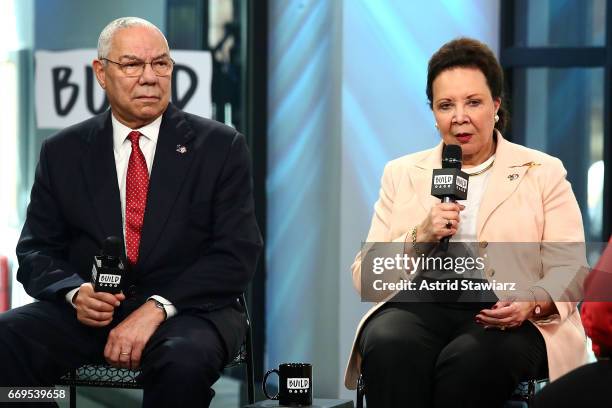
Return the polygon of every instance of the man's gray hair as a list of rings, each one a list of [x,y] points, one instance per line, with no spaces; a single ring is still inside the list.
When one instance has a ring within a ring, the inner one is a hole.
[[[137,26],[146,27],[157,30],[162,36],[167,46],[167,41],[164,35],[158,27],[146,20],[136,17],[122,17],[112,21],[104,28],[100,34],[98,41],[97,51],[99,59],[107,58],[109,54],[113,37],[118,30]]]

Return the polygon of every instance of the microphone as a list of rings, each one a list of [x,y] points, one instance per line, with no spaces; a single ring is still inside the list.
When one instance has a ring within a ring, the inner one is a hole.
[[[467,173],[461,171],[462,161],[462,151],[460,145],[445,145],[443,150],[442,159],[442,169],[437,169],[433,170],[431,193],[435,197],[440,198],[443,203],[455,202],[458,200],[465,200],[467,196],[469,176]],[[440,239],[440,250],[447,251],[450,237],[448,236]]]
[[[95,256],[92,271],[92,277],[91,281],[95,292],[105,292],[115,294],[121,292],[121,283],[125,268],[124,264],[122,260],[123,246],[122,240],[114,236],[111,236],[105,239],[100,255]]]

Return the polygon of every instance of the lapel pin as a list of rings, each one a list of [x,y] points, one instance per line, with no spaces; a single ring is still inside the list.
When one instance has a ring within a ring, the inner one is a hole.
[[[183,154],[187,152],[187,148],[184,146],[179,144],[179,145],[176,146],[176,152]]]
[[[518,178],[519,176],[518,174],[514,173],[515,174],[508,175],[507,179],[508,178],[511,182],[512,181]]]
[[[521,165],[518,165],[510,166],[510,168],[529,167],[530,168],[535,166],[539,166],[542,164],[531,161],[532,162],[528,162]]]

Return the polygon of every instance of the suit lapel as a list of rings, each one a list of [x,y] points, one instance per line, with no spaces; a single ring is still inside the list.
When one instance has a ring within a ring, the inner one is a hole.
[[[492,169],[492,173],[486,187],[478,213],[477,220],[477,237],[480,237],[483,229],[492,213],[504,202],[508,199],[513,192],[517,189],[525,175],[531,164],[522,162],[520,152],[513,151],[511,143],[508,142],[497,132],[497,143],[495,164]]]
[[[91,198],[92,204],[105,237],[114,236],[123,239],[122,226],[121,203],[117,179],[116,168],[113,150],[113,134],[110,110],[100,118],[100,124],[93,129],[89,142],[89,150],[85,153],[82,165],[88,190]]]
[[[194,157],[194,152],[187,146],[194,134],[183,113],[170,104],[164,114],[161,125],[150,180],[145,213],[141,237],[138,266],[146,262],[149,254],[158,240],[185,178],[188,168]]]
[[[432,149],[430,151],[424,158],[415,164],[416,170],[409,173],[409,174],[418,198],[422,206],[426,213],[429,213],[431,207],[440,201],[439,199],[431,195],[431,189],[433,169],[441,168],[441,162],[443,146],[444,146],[441,141],[439,145]]]

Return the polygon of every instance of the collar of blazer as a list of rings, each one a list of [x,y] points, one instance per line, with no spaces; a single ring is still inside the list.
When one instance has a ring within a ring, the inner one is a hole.
[[[155,245],[163,229],[166,220],[175,201],[194,155],[189,146],[195,135],[183,112],[170,103],[163,115],[153,166],[151,171],[146,209],[141,236],[140,253],[137,268]],[[93,119],[95,122],[88,137],[89,150],[84,156],[82,164],[89,192],[104,236],[123,236],[121,206],[113,150],[111,114],[109,110]],[[186,146],[184,152],[177,152],[177,146]]]
[[[518,187],[528,169],[539,164],[532,161],[526,150],[504,139],[500,132],[495,130],[497,139],[496,156],[478,214],[477,227],[477,235],[480,239],[482,231],[491,215]],[[414,167],[408,174],[417,193],[420,201],[426,212],[434,205],[440,201],[431,195],[431,182],[433,169],[441,168],[441,161],[443,145],[441,141],[436,147],[423,153],[423,156],[414,163]]]

